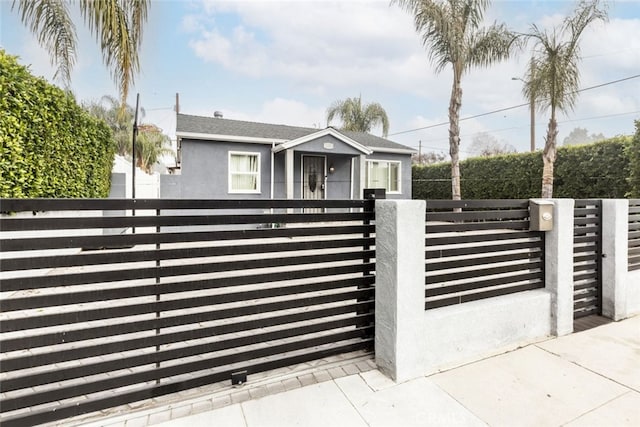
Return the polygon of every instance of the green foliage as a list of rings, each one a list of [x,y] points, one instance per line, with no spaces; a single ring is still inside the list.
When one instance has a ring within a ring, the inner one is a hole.
[[[115,83],[120,90],[121,102],[125,103],[129,90],[139,69],[138,53],[142,45],[142,30],[147,18],[150,0],[69,1],[53,0],[14,0],[11,8],[18,13],[22,22],[33,34],[41,45],[49,54],[52,65],[57,66],[55,77],[61,79],[65,86],[69,86],[71,73],[76,60],[77,39],[76,28],[68,8],[73,4],[79,6],[82,18],[100,47],[104,63],[110,71]]]
[[[636,165],[640,165],[640,132],[636,132],[637,145],[631,143],[631,137],[616,137],[588,145],[564,147],[559,148],[555,165],[554,197],[563,198],[624,198],[633,188],[640,189],[640,166],[632,166],[632,147],[635,147]],[[515,199],[540,197],[540,186],[543,164],[540,152],[502,155],[486,158],[471,158],[460,162],[462,181],[462,195],[464,199]],[[413,199],[451,199],[450,162],[426,166],[413,166]],[[630,182],[629,176],[635,176],[638,181]]]
[[[630,187],[628,195],[631,198],[640,198],[640,120],[635,120],[635,133],[631,141],[627,147],[626,153],[629,160],[629,172],[630,170],[628,181]]]
[[[41,197],[56,198],[107,197],[110,189],[110,178],[115,149],[111,131],[104,122],[91,116],[76,103],[73,96],[39,78],[32,75],[27,68],[17,63],[17,58],[0,49],[0,104],[0,197],[33,198]]]
[[[138,135],[136,141],[136,165],[144,170],[148,173],[151,173],[153,167],[160,159],[164,154],[174,154],[170,147],[170,140],[168,136],[163,133],[156,125],[140,125]]]
[[[378,103],[374,102],[363,105],[361,101],[361,96],[354,98],[348,98],[344,100],[336,100],[327,110],[327,126],[336,116],[341,119],[342,123],[341,129],[349,131],[370,133],[372,127],[380,124],[382,127],[383,138],[387,136],[389,128],[389,120],[386,112],[382,106]]]
[[[604,141],[581,146],[571,146],[558,149],[558,156],[555,166],[554,197],[563,198],[624,198],[629,189],[627,178],[629,174],[629,160],[625,153],[625,148],[631,139],[627,137],[619,136]]]

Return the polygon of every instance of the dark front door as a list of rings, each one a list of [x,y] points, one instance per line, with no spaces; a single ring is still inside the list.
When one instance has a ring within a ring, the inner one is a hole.
[[[303,176],[302,183],[302,198],[319,200],[325,198],[325,158],[321,156],[308,156],[304,155],[302,158],[302,172]]]

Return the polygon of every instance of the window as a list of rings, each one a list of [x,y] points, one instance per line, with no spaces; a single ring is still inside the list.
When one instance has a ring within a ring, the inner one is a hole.
[[[392,161],[367,161],[366,176],[367,188],[385,188],[387,193],[401,193],[400,178],[400,162]]]
[[[260,193],[260,153],[230,152],[229,155],[229,193]]]

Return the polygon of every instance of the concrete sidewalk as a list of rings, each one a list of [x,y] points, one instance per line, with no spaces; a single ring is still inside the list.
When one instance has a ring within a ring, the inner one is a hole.
[[[257,427],[262,426],[477,426],[640,426],[640,315],[630,319],[525,347],[511,352],[479,361],[441,373],[396,384],[376,370],[355,374],[172,420],[156,425],[164,427],[237,426]]]

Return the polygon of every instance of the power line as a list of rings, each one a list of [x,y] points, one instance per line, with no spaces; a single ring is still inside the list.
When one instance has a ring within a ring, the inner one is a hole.
[[[471,116],[460,118],[459,121],[463,121],[472,119],[497,113],[515,109],[530,105],[529,103],[521,104],[509,107],[499,109]],[[635,75],[612,81],[588,87],[577,90],[576,93],[594,89],[621,82],[633,79],[640,77],[640,73]],[[423,127],[406,130],[389,134],[388,136],[392,136],[399,135],[432,128],[443,126],[449,124],[449,121],[440,123]]]

